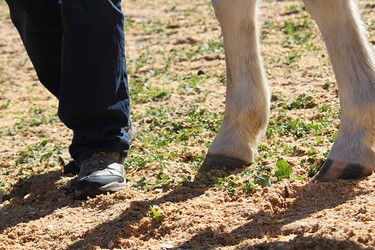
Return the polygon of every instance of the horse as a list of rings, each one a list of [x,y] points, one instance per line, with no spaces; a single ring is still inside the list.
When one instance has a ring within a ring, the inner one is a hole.
[[[360,17],[358,3],[354,0],[303,0],[307,10],[318,25],[330,57],[338,87],[341,113],[341,120],[338,134],[334,142],[327,159],[318,173],[313,177],[311,181],[333,181],[339,179],[355,179],[370,175],[375,169],[375,61],[371,46],[366,35],[366,28]],[[270,90],[267,84],[260,48],[259,31],[257,24],[260,0],[212,0],[216,16],[220,24],[223,36],[225,52],[227,77],[227,87],[224,119],[219,131],[209,149],[199,171],[209,171],[217,169],[235,170],[251,164],[257,153],[257,146],[266,129],[270,111]]]

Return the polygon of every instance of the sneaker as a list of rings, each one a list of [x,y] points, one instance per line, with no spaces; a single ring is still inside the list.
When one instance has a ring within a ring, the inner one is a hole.
[[[79,174],[80,170],[80,168],[76,163],[74,160],[71,161],[63,167],[63,174],[71,174],[75,175]],[[125,127],[125,129],[128,134],[129,140],[129,144],[130,144],[135,140],[136,136],[136,129],[132,122],[130,122],[130,126]]]
[[[84,161],[80,164],[80,170],[76,184],[75,197],[77,199],[85,199],[88,197],[95,197],[96,195],[123,190],[126,183],[124,166],[122,165],[123,157],[121,157],[120,153],[113,153],[99,152],[94,154],[88,159]]]

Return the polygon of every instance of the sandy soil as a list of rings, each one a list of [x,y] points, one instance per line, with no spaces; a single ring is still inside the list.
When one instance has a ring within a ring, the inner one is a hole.
[[[138,190],[134,183],[143,176],[152,177],[152,163],[149,168],[128,172],[128,189],[114,194],[103,195],[86,201],[73,200],[75,177],[60,174],[61,165],[56,159],[40,162],[33,158],[28,166],[24,156],[30,145],[35,145],[46,139],[54,142],[47,145],[45,151],[59,152],[58,159],[66,163],[70,160],[67,150],[72,133],[56,118],[57,100],[40,85],[16,31],[10,21],[7,6],[0,0],[0,185],[0,249],[375,249],[375,175],[356,181],[340,181],[332,183],[310,183],[308,178],[292,183],[288,180],[280,181],[269,187],[256,189],[251,192],[242,192],[232,195],[210,182],[204,182],[197,178],[184,184],[149,190]],[[162,68],[165,55],[173,50],[185,51],[194,44],[220,38],[220,30],[209,2],[192,1],[178,2],[171,0],[130,0],[124,2],[127,24],[127,54],[131,77],[137,77]],[[283,62],[293,49],[281,46],[280,33],[267,26],[267,22],[281,23],[302,13],[289,6],[301,6],[299,1],[266,1],[262,3],[261,26],[266,27],[263,51],[269,82],[279,100],[287,100],[308,89],[314,95],[316,103],[323,103],[338,108],[337,88],[323,88],[325,83],[335,81],[318,29],[314,25],[312,39],[322,50],[303,53],[297,67],[286,66]],[[225,74],[224,54],[219,53],[212,56],[201,55],[169,65],[168,72],[183,75],[201,70],[214,80],[207,80],[201,88],[205,101],[200,104],[212,112],[223,112],[225,87],[214,82]],[[176,91],[165,101],[140,103],[133,106],[133,115],[145,115],[147,110],[157,106],[182,107],[200,95],[184,95]],[[360,0],[361,11],[369,28],[370,40],[375,48],[375,1]],[[168,174],[176,178],[189,174],[196,175],[195,171],[179,162],[167,162]],[[297,173],[306,175],[310,163],[301,163],[301,156],[283,156],[294,168]],[[288,144],[293,143],[303,148],[314,137],[292,138],[272,138]],[[147,48],[152,56],[141,68],[132,65]],[[313,117],[317,115],[315,110],[294,110],[288,117]],[[178,81],[169,81],[167,77],[159,76],[158,80],[164,88],[178,89]],[[319,159],[323,159],[331,144],[329,140],[316,148]],[[205,152],[205,145],[187,145],[192,154]],[[138,131],[148,131],[147,121],[137,120]],[[149,207],[154,207],[164,215],[160,221],[156,220]],[[136,141],[133,154],[128,157],[135,158],[140,151],[141,143]],[[261,163],[274,168],[277,155]],[[43,122],[31,124],[27,117],[31,113]],[[264,141],[264,145],[277,152],[282,152],[270,142]],[[168,35],[157,31],[158,25],[168,28]],[[180,145],[175,145],[171,150],[184,152]]]

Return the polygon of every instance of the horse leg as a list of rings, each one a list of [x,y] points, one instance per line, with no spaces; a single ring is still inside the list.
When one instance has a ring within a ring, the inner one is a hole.
[[[360,18],[358,9],[355,0],[304,0],[307,9],[318,25],[323,36],[333,67],[339,90],[341,113],[341,122],[338,135],[332,147],[327,160],[320,171],[313,179],[319,181],[329,181],[339,179],[354,179],[369,175],[375,170],[375,155],[374,151],[375,133],[375,65],[374,56],[367,38],[364,26]]]
[[[200,171],[206,171],[216,169],[223,169],[232,170],[248,165],[252,162],[257,151],[258,142],[266,127],[269,115],[270,96],[263,67],[258,36],[257,19],[257,0],[212,0],[213,5],[223,33],[226,60],[227,72],[227,82],[226,103],[224,116],[224,120],[217,135],[209,149]]]

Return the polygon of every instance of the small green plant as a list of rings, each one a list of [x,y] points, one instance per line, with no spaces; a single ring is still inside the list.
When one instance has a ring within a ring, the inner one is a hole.
[[[299,13],[301,6],[293,4],[291,5],[289,5],[285,7],[285,11],[286,13],[284,14],[289,15]]]
[[[152,206],[150,206],[150,207],[153,217],[157,223],[161,223],[161,222],[163,218],[163,214],[158,211],[157,209]]]
[[[236,191],[236,187],[237,189],[239,186],[239,182],[238,184],[239,178],[238,176],[232,176],[234,175],[222,178],[218,178],[218,183],[214,185],[219,188],[223,188],[229,195],[234,195]]]
[[[318,171],[318,169],[316,165],[312,165],[309,170],[308,173],[308,177],[313,177]]]
[[[256,185],[257,183],[260,187],[265,188],[263,187],[268,187],[272,185],[271,176],[267,174],[262,174],[255,176],[254,181]]]
[[[201,88],[203,83],[206,79],[206,77],[204,76],[198,76],[193,74],[189,74],[191,75],[186,76],[181,80],[181,84],[179,85],[178,90],[177,92],[182,95],[182,94],[186,95],[199,94],[203,91],[202,90]]]
[[[305,179],[307,177],[305,176],[301,175],[295,178],[290,180],[291,184],[292,183],[296,181],[301,181]]]
[[[52,107],[50,109],[54,111],[51,113],[47,112],[47,110],[45,110],[39,107],[34,107],[34,106],[29,109],[28,113],[20,117],[18,121],[15,124],[13,128],[8,131],[8,134],[25,133],[30,130],[31,127],[37,127],[41,125],[51,125],[58,121],[57,113],[56,108]]]
[[[55,165],[60,165],[62,160],[62,159],[58,156],[62,154],[62,149],[61,145],[51,143],[46,139],[35,145],[30,145],[26,147],[26,149],[20,152],[19,153],[19,158],[17,163],[23,164],[24,163],[33,163],[37,162],[41,163],[46,162],[50,162],[50,163],[54,162]]]
[[[166,174],[160,173],[162,174],[159,174],[155,182],[155,186],[158,187],[166,187],[175,182],[173,179],[171,180],[170,176]]]
[[[243,190],[247,192],[252,191],[254,191],[256,189],[256,185],[253,183],[249,181],[251,180],[244,180],[243,185]]]
[[[312,108],[316,106],[316,104],[313,97],[306,94],[301,94],[290,104],[285,106],[285,108],[289,110],[294,109],[308,109]]]
[[[283,32],[286,36],[286,37],[283,42],[284,46],[297,44],[295,45],[302,45],[306,44],[309,40],[313,33],[311,28],[312,22],[311,20],[305,17],[301,17],[298,19],[289,19],[284,22],[284,24],[282,28]]]
[[[207,54],[211,54],[222,53],[224,52],[224,45],[221,41],[217,41],[211,40],[204,44],[203,44],[199,52],[199,53],[203,55]]]
[[[327,81],[323,84],[322,88],[327,90],[328,89],[333,85],[335,84],[331,81]]]
[[[149,181],[147,177],[144,176],[136,182],[136,186],[139,188],[142,188],[149,185]]]
[[[286,64],[297,68],[299,67],[297,63],[300,59],[302,55],[299,51],[292,50],[287,57],[286,62]]]
[[[293,173],[293,169],[292,168],[288,162],[282,158],[281,158],[277,161],[276,166],[277,170],[275,173],[275,178],[276,176],[278,181],[279,181],[286,178],[290,178],[288,177]]]

